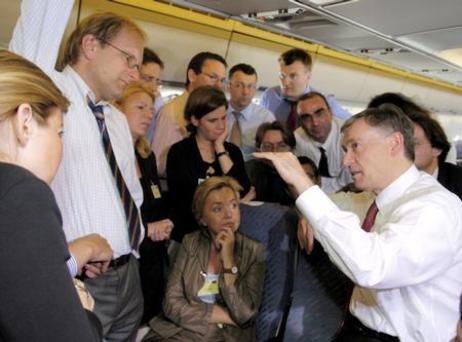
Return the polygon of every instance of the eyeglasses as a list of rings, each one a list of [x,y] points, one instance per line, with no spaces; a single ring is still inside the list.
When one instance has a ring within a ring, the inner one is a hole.
[[[301,75],[295,73],[287,75],[283,73],[279,73],[279,79],[283,81],[287,79],[291,82],[297,81],[301,76]]]
[[[160,85],[162,84],[162,80],[159,78],[153,76],[145,75],[141,75],[141,79],[146,82],[149,83],[154,83],[156,85]]]
[[[225,84],[226,82],[226,78],[221,78],[215,74],[211,74],[203,71],[200,72],[205,75],[211,80],[215,83]]]
[[[278,142],[280,143],[262,143],[260,147],[260,150],[263,152],[286,152],[290,150],[290,146],[283,142]]]
[[[233,87],[237,89],[246,89],[250,91],[255,90],[257,87],[258,86],[254,83],[245,84],[241,82],[230,82],[229,84]]]
[[[128,68],[133,69],[137,69],[139,72],[140,67],[135,56],[125,51],[114,45],[103,39],[100,39],[101,42],[110,46],[120,52],[125,56],[127,63]]]

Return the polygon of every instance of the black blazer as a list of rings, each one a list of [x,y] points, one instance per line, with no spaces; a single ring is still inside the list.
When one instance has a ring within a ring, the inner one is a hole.
[[[447,189],[455,194],[462,200],[462,167],[450,163],[444,162],[439,164],[439,167],[437,180]]]
[[[139,248],[140,257],[139,264],[141,285],[144,299],[144,310],[142,323],[147,322],[161,311],[164,294],[164,290],[165,280],[163,276],[164,272],[164,264],[168,263],[166,244],[165,241],[152,241],[146,234]],[[169,218],[169,211],[161,189],[156,164],[156,160],[155,155],[151,152],[147,158],[143,158],[135,148],[135,153],[141,173],[140,181],[143,191],[144,199],[141,208],[141,216],[147,233],[148,223],[158,221],[164,219]]]
[[[217,157],[213,163],[208,163],[202,160],[194,135],[192,135],[173,145],[168,152],[167,161],[167,179],[169,195],[172,211],[172,218],[175,226],[172,232],[171,238],[180,242],[185,234],[189,233],[198,229],[198,225],[194,218],[191,208],[193,196],[197,186],[201,180],[205,179],[211,176],[219,176],[224,175]],[[239,147],[225,141],[224,146],[230,157],[233,162],[233,166],[226,175],[235,178],[243,188],[242,194],[246,194],[250,188],[250,182],[245,170],[243,157]]]

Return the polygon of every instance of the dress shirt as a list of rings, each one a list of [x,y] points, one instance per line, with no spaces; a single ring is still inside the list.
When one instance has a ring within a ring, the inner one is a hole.
[[[277,120],[285,124],[291,109],[291,104],[281,95],[281,86],[274,86],[276,87],[269,88],[262,94],[261,99],[260,105],[266,108],[274,114]],[[340,106],[340,105],[335,99],[333,95],[327,95],[326,98],[329,105],[334,116],[340,119],[345,120],[352,116],[351,114]],[[307,86],[303,94],[310,93],[308,92],[318,91],[308,86]]]
[[[58,1],[42,1],[26,0],[22,2],[21,14],[10,44],[10,49],[35,63],[51,77],[71,103],[68,111],[63,117],[64,130],[63,141],[63,157],[60,167],[52,185],[63,219],[63,227],[68,241],[93,233],[98,233],[107,239],[113,249],[115,257],[131,252],[127,224],[122,202],[104,151],[100,132],[95,117],[88,105],[87,96],[94,102],[95,96],[80,76],[69,65],[60,73],[54,69],[61,41],[73,4],[74,0]],[[138,209],[143,201],[143,193],[135,171],[135,159],[131,134],[125,116],[113,106],[100,102],[104,107],[105,121],[119,168]]]
[[[73,279],[74,278],[75,278],[79,272],[78,267],[77,261],[75,257],[71,252],[69,258],[66,262],[67,267],[68,267],[69,273]]]
[[[321,153],[318,147],[322,147],[325,149],[328,162],[328,166],[330,177],[322,177],[321,188],[327,193],[333,193],[339,190],[346,185],[351,183],[352,179],[348,169],[343,166],[343,156],[344,154],[341,145],[342,135],[340,131],[342,123],[339,119],[333,118],[332,123],[331,130],[325,142],[322,144],[314,140],[308,136],[303,127],[296,129],[294,133],[296,140],[295,154],[299,156],[306,156],[313,160],[318,167],[321,156]]]
[[[258,127],[265,122],[272,122],[276,120],[274,114],[269,111],[265,108],[251,102],[247,107],[240,111],[235,110],[230,103],[227,111],[228,127],[229,134],[228,135],[228,139],[229,141],[231,127],[233,127],[235,119],[233,112],[240,112],[241,114],[239,122],[240,123],[242,143],[240,147],[245,160],[251,159],[251,155],[255,150],[255,137]]]
[[[462,289],[462,203],[456,196],[445,189],[431,176],[418,171],[413,164],[409,169],[382,191],[375,199],[379,210],[371,232],[367,233],[361,229],[360,222],[355,214],[341,210],[315,185],[300,195],[295,204],[313,225],[316,238],[322,245],[334,263],[356,284],[350,304],[350,310],[363,324],[372,329],[398,337],[402,341],[449,341],[454,335],[454,328],[458,319],[458,300]]]
[[[156,156],[159,175],[162,179],[166,177],[166,164],[168,152],[171,146],[184,138],[188,135],[186,128],[187,123],[184,117],[184,111],[189,94],[186,90],[182,95],[176,97],[161,108],[158,115],[152,148]]]

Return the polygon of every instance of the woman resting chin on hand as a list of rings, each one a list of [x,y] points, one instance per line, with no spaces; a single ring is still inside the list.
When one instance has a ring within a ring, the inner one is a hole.
[[[202,229],[185,236],[167,284],[163,314],[156,317],[150,322],[151,330],[143,341],[253,341],[255,337],[254,322],[259,309],[264,277],[264,251],[262,245],[240,234],[238,230],[240,224],[239,193],[240,187],[236,181],[229,177],[212,177],[207,179],[198,186],[193,199],[193,212]]]

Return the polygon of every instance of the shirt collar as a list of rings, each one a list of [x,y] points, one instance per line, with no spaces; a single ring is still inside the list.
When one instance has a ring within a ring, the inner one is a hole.
[[[244,119],[247,120],[249,117],[251,110],[252,102],[246,107],[240,111],[237,110],[233,108],[232,104],[229,101],[228,112],[231,116],[233,113],[234,112],[239,112]]]
[[[74,82],[78,88],[79,92],[85,100],[85,104],[86,103],[88,97],[95,105],[100,105],[106,107],[109,103],[106,101],[101,100],[97,103],[95,103],[96,96],[94,93],[85,82],[77,72],[69,65],[67,65],[63,71],[63,73],[67,74]]]
[[[389,185],[377,195],[376,200],[377,205],[380,210],[387,205],[400,198],[415,181],[419,178],[420,174],[414,164]]]
[[[277,93],[279,97],[283,100],[287,101],[288,102],[296,102],[292,99],[286,98],[286,97],[282,95],[282,90],[280,85],[277,89]],[[299,96],[301,96],[306,94],[312,91],[312,90],[309,85],[306,85],[304,92]]]

